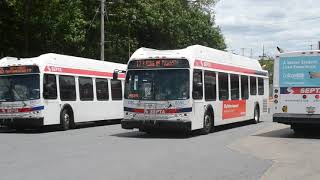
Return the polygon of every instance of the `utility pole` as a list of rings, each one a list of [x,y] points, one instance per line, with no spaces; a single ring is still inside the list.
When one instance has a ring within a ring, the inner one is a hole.
[[[241,55],[244,56],[244,52],[245,48],[241,48]]]
[[[313,44],[309,45],[312,51],[313,49],[313,45],[311,45]]]
[[[105,0],[101,0],[101,60],[104,61],[104,48],[105,38],[104,25],[105,9]]]

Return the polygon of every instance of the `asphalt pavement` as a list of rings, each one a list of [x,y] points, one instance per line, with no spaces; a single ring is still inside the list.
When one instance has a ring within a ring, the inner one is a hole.
[[[34,131],[17,132],[4,129],[0,130],[0,168],[1,180],[44,180],[70,179],[83,180],[91,179],[130,180],[154,180],[173,179],[177,180],[186,179],[206,180],[221,179],[239,180],[244,179],[267,179],[274,176],[278,168],[273,157],[274,152],[265,151],[259,152],[265,146],[279,146],[281,142],[274,144],[263,139],[267,144],[259,142],[259,138],[279,139],[283,141],[295,139],[291,130],[278,124],[272,123],[269,116],[263,118],[263,122],[258,124],[242,123],[220,127],[217,131],[208,135],[193,135],[189,137],[179,134],[166,133],[151,135],[136,131],[121,129],[120,124],[99,126],[85,125],[77,129],[66,131],[53,131],[49,130],[41,133]],[[310,138],[309,142],[320,145],[316,139]],[[279,127],[286,130],[279,134]],[[299,138],[301,144],[305,138]],[[289,173],[284,168],[284,174]],[[288,150],[282,147],[283,151]]]

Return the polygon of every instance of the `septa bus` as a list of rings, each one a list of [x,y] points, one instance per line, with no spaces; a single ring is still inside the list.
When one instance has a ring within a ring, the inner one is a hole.
[[[167,129],[187,131],[200,130],[204,135],[213,130],[215,126],[238,122],[248,120],[259,122],[259,117],[268,112],[268,72],[263,70],[257,60],[202,46],[198,45],[193,45],[184,49],[174,50],[157,50],[145,48],[140,48],[133,54],[129,60],[125,83],[124,112],[124,118],[121,122],[122,128],[127,129],[132,129],[136,128],[142,131],[149,132],[153,129]]]
[[[64,130],[73,127],[79,122],[121,119],[123,118],[123,111],[121,111],[123,104],[123,88],[124,74],[120,74],[119,80],[112,80],[113,71],[116,69],[125,69],[127,65],[83,58],[49,53],[41,55],[38,57],[22,59],[4,58],[0,61],[0,125],[8,126],[19,129],[39,127],[49,125],[60,125],[61,129]]]
[[[273,92],[274,96],[273,117],[273,121],[276,122],[291,125],[291,128],[296,132],[302,130],[307,127],[315,126],[316,124],[320,124],[320,109],[319,105],[320,101],[320,50],[314,50],[312,51],[299,51],[282,53],[277,56],[274,65],[274,87]]]

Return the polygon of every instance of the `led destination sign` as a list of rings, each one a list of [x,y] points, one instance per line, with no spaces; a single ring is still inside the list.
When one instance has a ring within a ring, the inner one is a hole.
[[[141,60],[131,61],[128,66],[129,69],[139,69],[158,68],[189,68],[189,62],[185,59],[156,59],[152,60]]]
[[[14,74],[18,74],[35,73],[39,73],[39,68],[36,66],[13,66],[11,67],[0,67],[0,75]]]

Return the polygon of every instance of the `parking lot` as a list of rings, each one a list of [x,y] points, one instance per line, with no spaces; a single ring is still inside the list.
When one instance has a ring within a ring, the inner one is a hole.
[[[157,179],[291,179],[319,179],[320,163],[317,153],[320,146],[317,134],[296,136],[289,127],[271,122],[271,117],[264,117],[263,122],[257,124],[243,123],[221,127],[215,132],[208,135],[193,135],[189,137],[179,134],[161,134],[149,135],[141,132],[124,130],[118,124],[97,126],[89,125],[82,125],[77,129],[66,131],[49,131],[39,132],[33,131],[17,132],[3,128],[0,135],[1,153],[0,166],[1,179],[7,180],[24,179],[53,179],[138,179],[142,180]]]

